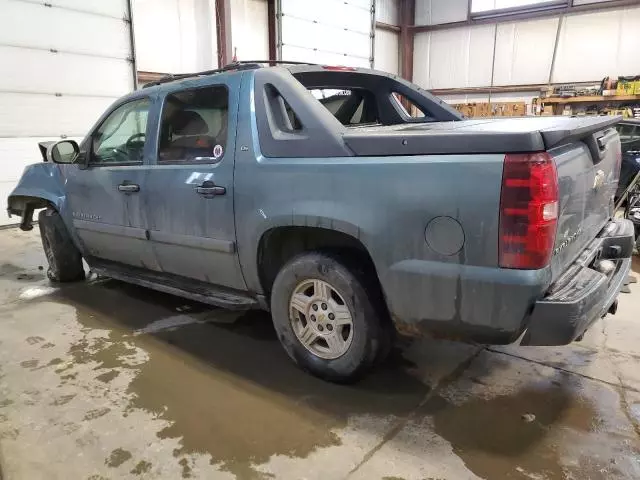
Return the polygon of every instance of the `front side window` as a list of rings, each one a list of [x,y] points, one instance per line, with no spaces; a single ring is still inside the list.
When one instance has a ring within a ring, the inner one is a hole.
[[[159,163],[211,163],[219,161],[223,156],[227,145],[228,129],[228,89],[224,86],[213,86],[177,92],[167,96],[162,112],[159,145]]]
[[[111,113],[95,132],[92,138],[92,147],[91,164],[100,164],[142,163],[146,136],[146,128],[150,102],[148,98],[144,98],[123,104]]]

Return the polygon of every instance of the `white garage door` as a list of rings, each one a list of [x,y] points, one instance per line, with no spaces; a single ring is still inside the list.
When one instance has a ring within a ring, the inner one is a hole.
[[[8,219],[6,213],[6,199],[26,165],[42,160],[36,144],[40,141],[67,138],[81,139],[112,101],[134,88],[133,64],[127,0],[48,0],[44,2],[24,0],[0,0],[0,207],[0,225],[17,222],[17,218]]]
[[[371,67],[372,51],[373,4],[372,0],[350,0],[346,1],[330,0],[317,1],[299,0],[281,0],[279,20],[280,50],[280,58],[284,60],[313,62],[322,64],[367,67]]]

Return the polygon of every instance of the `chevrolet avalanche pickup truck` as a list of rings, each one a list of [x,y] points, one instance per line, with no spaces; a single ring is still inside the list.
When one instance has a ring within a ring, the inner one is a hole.
[[[366,69],[299,64],[236,63],[220,70],[166,78],[118,100],[104,113],[81,144],[66,139],[40,148],[44,161],[28,167],[8,200],[8,214],[22,216],[21,229],[30,230],[35,209],[52,282],[84,279],[83,260],[98,274],[231,309],[261,308],[271,312],[277,335],[289,356],[304,369],[329,381],[353,382],[386,356],[395,332],[427,332],[491,344],[562,345],[579,338],[594,321],[615,310],[617,293],[626,280],[633,248],[633,227],[629,221],[612,219],[613,200],[620,171],[621,152],[615,117],[548,117],[463,119],[455,110],[418,87],[393,75]]]

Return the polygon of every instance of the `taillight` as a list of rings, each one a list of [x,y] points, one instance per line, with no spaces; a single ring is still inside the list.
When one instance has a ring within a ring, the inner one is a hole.
[[[550,261],[555,241],[558,211],[558,184],[556,168],[553,159],[546,153],[531,153],[529,154],[506,154],[504,161],[500,207],[499,248],[499,263],[502,268],[525,269],[537,269],[546,266]]]

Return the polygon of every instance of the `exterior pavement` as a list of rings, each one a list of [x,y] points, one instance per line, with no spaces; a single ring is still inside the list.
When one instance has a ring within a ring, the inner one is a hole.
[[[558,348],[518,347],[485,347],[427,339],[403,341],[388,363],[358,385],[340,386],[324,383],[297,370],[280,347],[265,312],[232,313],[111,280],[92,279],[82,283],[59,286],[48,283],[45,274],[46,263],[37,233],[12,229],[0,231],[0,462],[4,479],[183,479],[406,479],[640,479],[640,285],[631,284],[632,294],[621,294],[618,314],[598,322],[580,343]],[[640,261],[633,268],[640,274]]]

